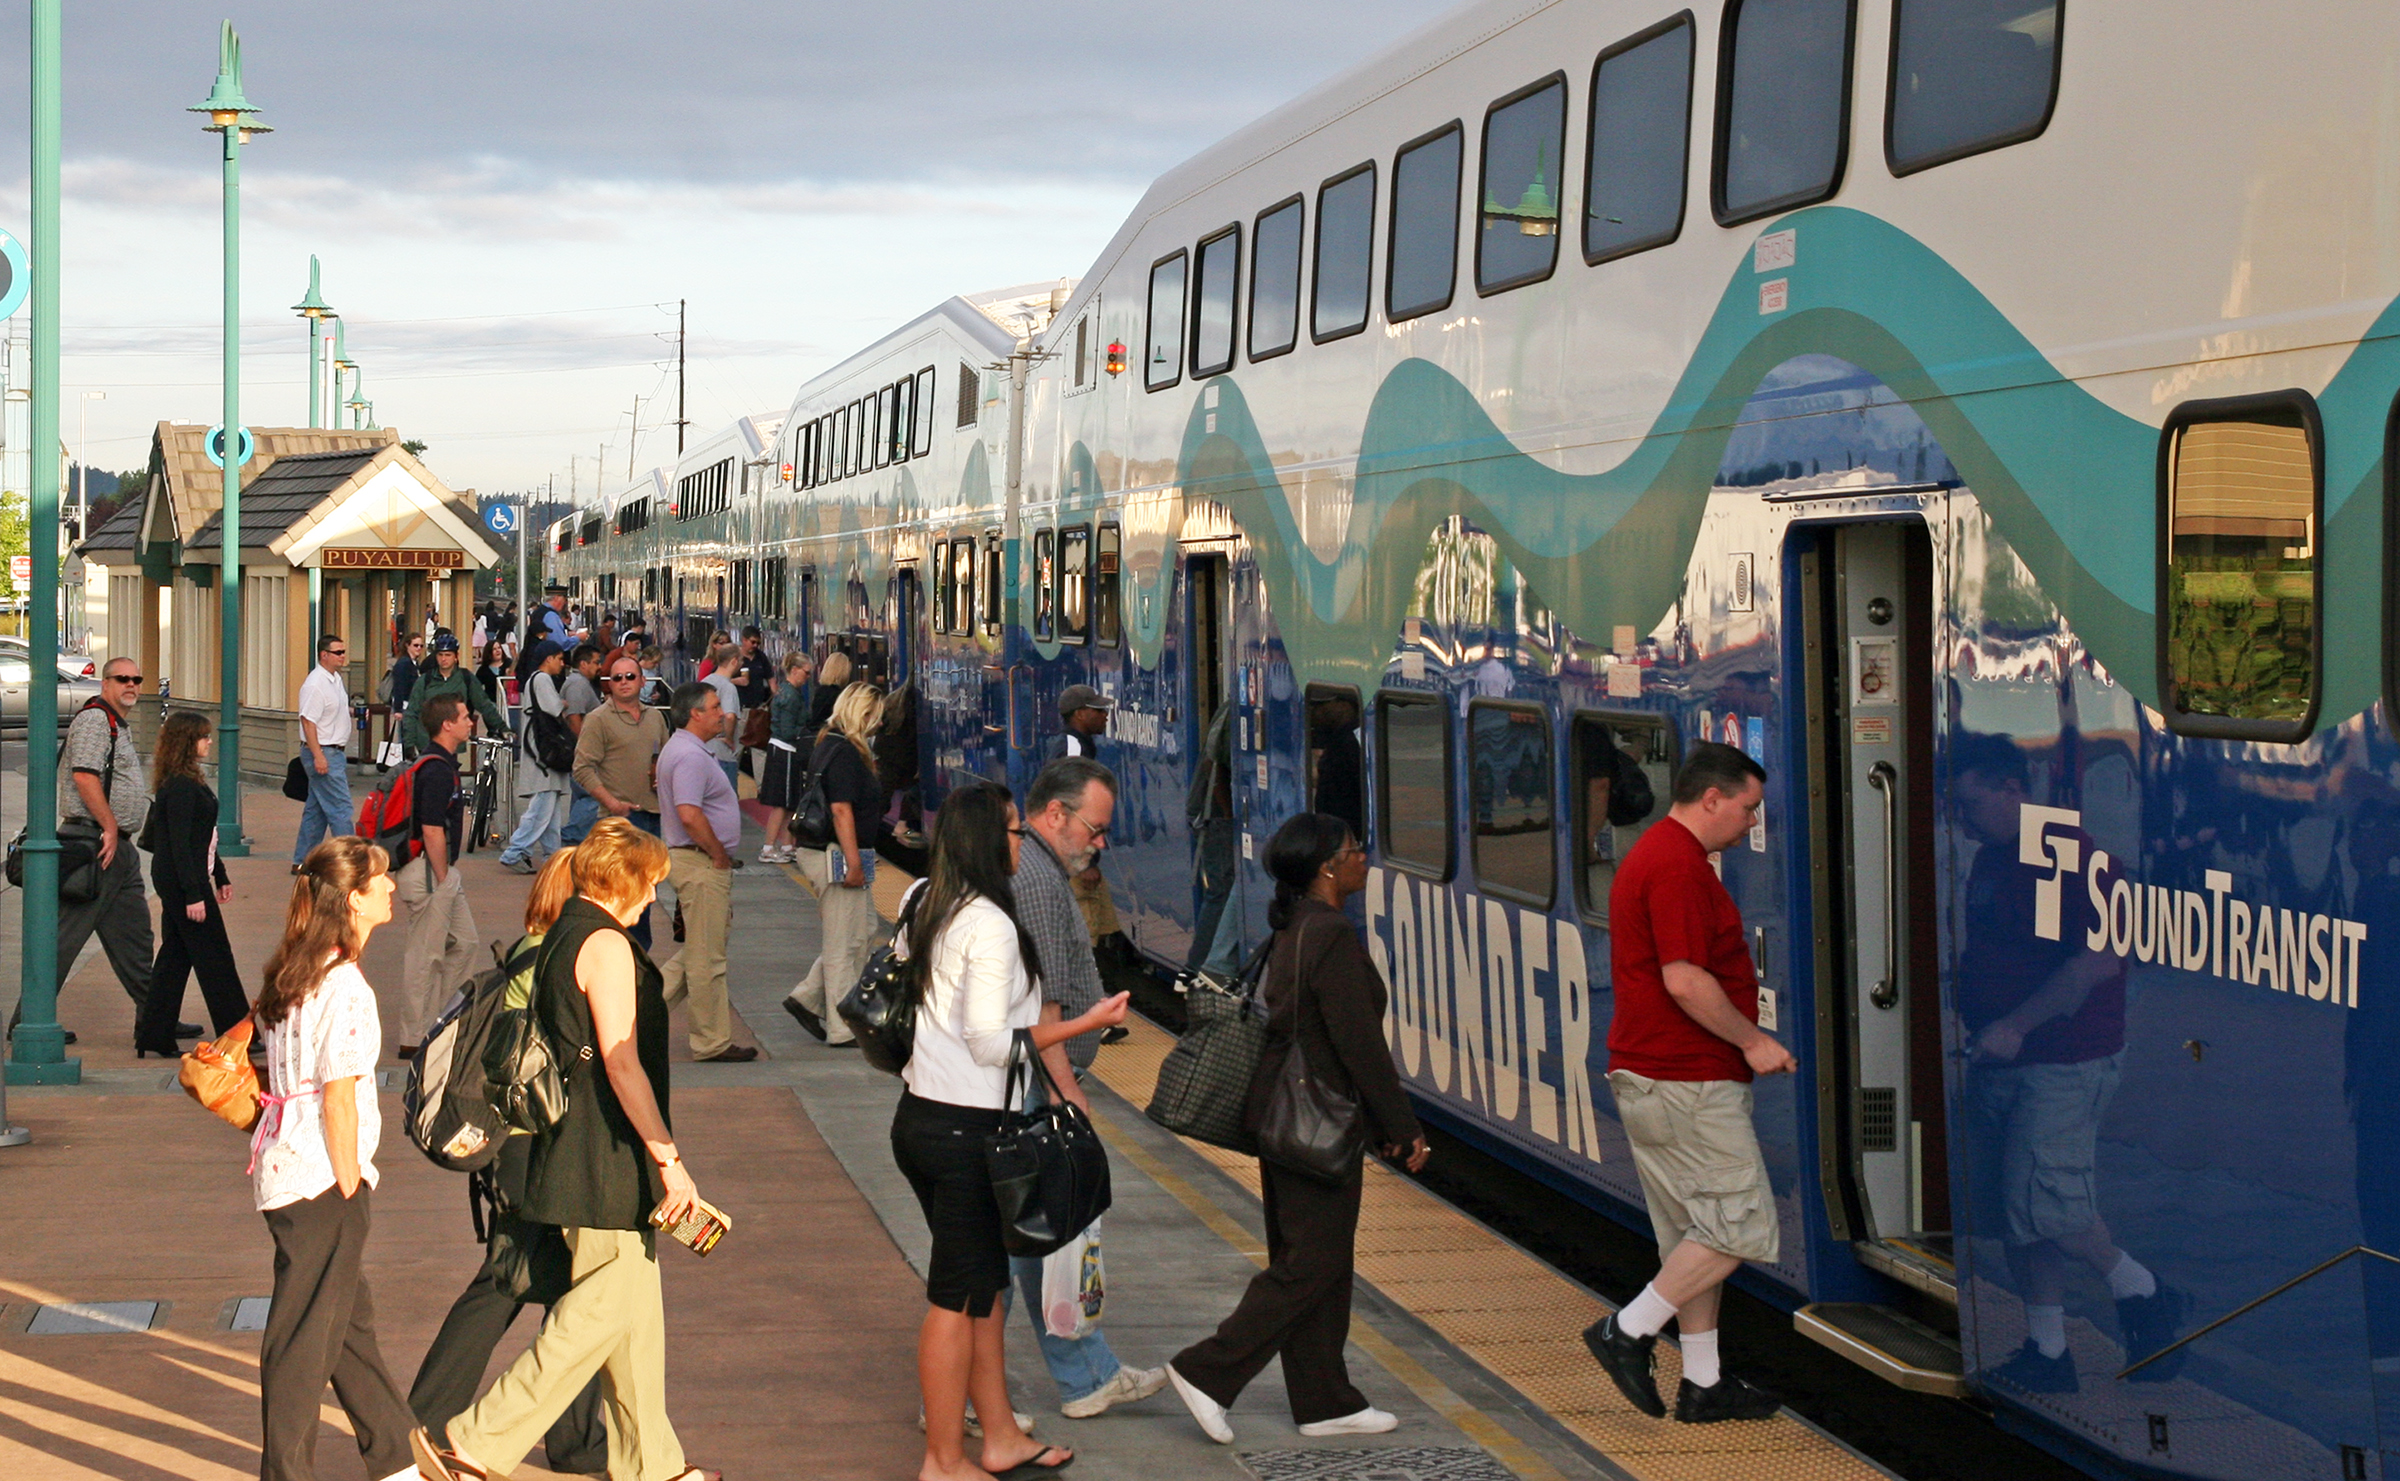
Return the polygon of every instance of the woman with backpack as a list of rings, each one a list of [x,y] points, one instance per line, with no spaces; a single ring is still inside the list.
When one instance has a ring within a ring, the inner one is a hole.
[[[559,848],[567,811],[567,794],[572,765],[573,736],[567,734],[561,677],[566,669],[566,650],[545,639],[530,654],[529,678],[524,689],[524,717],[517,787],[523,810],[520,821],[503,849],[499,863],[512,873],[534,874],[542,861]],[[549,758],[559,764],[554,771],[544,765],[545,749],[555,747],[564,734],[565,755]]]
[[[895,1160],[919,1201],[933,1240],[925,1274],[928,1309],[919,1334],[919,1368],[928,1436],[920,1481],[969,1481],[987,1474],[1064,1470],[1074,1453],[1028,1439],[1016,1422],[1006,1387],[1003,1293],[1012,1279],[1000,1214],[984,1152],[984,1138],[1001,1129],[1010,1109],[1008,1068],[1020,1034],[1029,1038],[1029,1054],[1123,1021],[1128,999],[1122,992],[1063,1022],[1041,1022],[1040,953],[1017,917],[1013,888],[1022,823],[1007,788],[981,781],[952,792],[935,817],[930,880],[910,920],[904,943],[918,1005],[914,1041],[890,1135]],[[978,1464],[963,1456],[965,1409],[971,1398],[985,1437]]]
[[[414,1420],[380,1356],[372,1295],[362,1269],[381,1122],[374,1074],[383,1051],[378,1000],[358,967],[370,931],[391,919],[394,888],[384,851],[354,836],[331,838],[310,851],[293,886],[282,940],[267,962],[254,1012],[266,1065],[251,1165],[255,1198],[275,1245],[274,1288],[258,1357],[262,1406],[262,1481],[309,1481],[325,1389],[330,1380],[372,1478],[409,1476],[409,1434]]]
[[[220,907],[232,898],[229,876],[217,848],[218,801],[201,773],[212,744],[212,723],[203,712],[179,709],[160,728],[153,779],[154,797],[140,845],[152,854],[152,884],[160,900],[159,946],[135,1035],[137,1059],[152,1053],[173,1060],[181,1053],[173,1036],[189,976],[197,974],[215,1036],[222,1036],[249,1013],[249,1001],[230,944]]]
[[[860,680],[844,689],[808,757],[808,772],[793,800],[796,810],[812,784],[821,783],[831,819],[830,840],[801,840],[798,862],[814,890],[820,915],[820,956],[784,1001],[786,1008],[808,1032],[833,1047],[854,1047],[855,1040],[833,1009],[855,981],[869,951],[877,923],[872,891],[874,849],[883,837],[887,800],[876,772],[874,746],[882,721],[883,695],[871,684]]]
[[[490,1211],[484,1263],[454,1303],[422,1361],[407,1399],[418,1421],[433,1435],[446,1435],[449,1421],[470,1406],[494,1350],[526,1303],[550,1307],[570,1286],[571,1258],[557,1229],[518,1217],[527,1193],[533,1135],[511,1130],[488,1169],[474,1174]],[[554,853],[534,878],[524,909],[524,934],[507,953],[506,962],[517,967],[504,991],[503,1008],[521,1010],[530,1004],[536,952],[573,892],[573,847]],[[544,1440],[548,1469],[557,1474],[588,1475],[605,1471],[607,1458],[599,1379],[595,1377],[550,1427]]]
[[[674,1143],[669,1113],[668,1018],[660,972],[626,930],[647,909],[668,866],[665,844],[620,818],[603,818],[576,848],[570,868],[575,894],[561,908],[537,956],[531,1006],[551,1043],[590,1049],[565,1053],[566,1113],[534,1140],[521,1219],[558,1228],[570,1258],[569,1280],[532,1345],[441,1435],[419,1428],[411,1437],[419,1471],[430,1481],[474,1481],[511,1470],[598,1372],[608,1388],[607,1475],[644,1481],[711,1481],[687,1462],[664,1403],[666,1337],[652,1214],[672,1223],[693,1210],[700,1197]]]

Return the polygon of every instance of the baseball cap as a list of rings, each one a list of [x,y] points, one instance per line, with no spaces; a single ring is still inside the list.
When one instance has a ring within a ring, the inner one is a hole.
[[[1114,708],[1115,701],[1089,685],[1076,684],[1069,687],[1061,694],[1059,701],[1059,712],[1063,717],[1083,708],[1110,710]]]
[[[445,630],[437,636],[432,646],[435,653],[461,651],[461,644],[454,634]]]

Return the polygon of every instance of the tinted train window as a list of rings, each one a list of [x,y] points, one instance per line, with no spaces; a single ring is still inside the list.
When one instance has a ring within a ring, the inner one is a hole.
[[[1573,730],[1573,791],[1569,800],[1573,815],[1574,864],[1579,901],[1587,917],[1599,924],[1607,923],[1609,894],[1618,865],[1648,826],[1667,813],[1676,761],[1672,732],[1654,715],[1577,715]]]
[[[1450,872],[1451,765],[1447,707],[1437,699],[1386,693],[1378,699],[1378,815],[1384,860],[1446,879]]]
[[[1594,262],[1670,243],[1680,234],[1686,194],[1694,40],[1691,18],[1682,16],[1604,51],[1595,65],[1590,103],[1583,251]]]
[[[1827,197],[1837,190],[1846,158],[1853,0],[1729,0],[1721,42],[1715,187],[1717,220],[1727,226]]]
[[[895,412],[890,440],[892,445],[892,457],[894,461],[904,461],[909,457],[913,438],[914,400],[914,379],[910,378],[896,383],[893,390]]]
[[[1454,293],[1462,135],[1455,123],[1438,134],[1402,148],[1395,161],[1387,276],[1387,318],[1396,322],[1446,307]]]
[[[1240,237],[1238,226],[1202,242],[1197,249],[1197,276],[1192,337],[1192,373],[1196,376],[1216,375],[1230,368],[1233,362]]]
[[[2034,137],[2044,129],[2056,99],[2060,0],[1896,0],[1887,131],[1887,157],[1898,175]]]
[[[1305,691],[1308,731],[1307,752],[1309,805],[1311,810],[1341,818],[1362,844],[1369,839],[1364,792],[1364,760],[1361,705],[1357,689],[1312,683]]]
[[[977,587],[975,575],[976,543],[971,538],[952,543],[952,571],[957,586],[950,631],[970,635],[974,630]]]
[[[1319,193],[1312,310],[1312,335],[1319,342],[1363,330],[1368,314],[1372,250],[1372,232],[1376,185],[1372,162],[1322,186]]]
[[[1563,78],[1495,106],[1485,117],[1482,148],[1482,197],[1476,269],[1479,291],[1490,292],[1546,278],[1554,268],[1557,252],[1566,94]]]
[[[2195,404],[2179,409],[2167,426],[2166,556],[2161,604],[2165,612],[2163,660],[2170,724],[2186,733],[2296,740],[2305,737],[2314,708],[2321,592],[2321,433],[2313,400],[2296,392]]]
[[[1304,212],[1303,202],[1296,198],[1259,215],[1253,230],[1253,259],[1250,304],[1249,354],[1253,361],[1291,350],[1297,337]]]
[[[1034,594],[1033,634],[1037,639],[1048,640],[1054,637],[1055,588],[1055,536],[1053,531],[1041,530],[1034,535]]]
[[[1102,524],[1098,530],[1091,587],[1093,636],[1097,643],[1115,646],[1121,638],[1121,529],[1116,524]]]
[[[1468,747],[1472,850],[1477,881],[1481,887],[1547,907],[1554,892],[1553,816],[1554,808],[1550,726],[1547,712],[1536,706],[1478,702],[1470,709]]]
[[[953,610],[954,590],[954,576],[951,563],[951,547],[945,543],[936,543],[931,548],[930,555],[933,568],[932,585],[934,600],[931,616],[933,629],[937,632],[950,631],[950,615]]]
[[[930,409],[933,404],[935,370],[927,366],[916,374],[913,403],[917,410],[913,420],[914,441],[912,455],[922,457],[930,454],[932,443],[932,418]]]
[[[1090,531],[1088,526],[1077,526],[1059,531],[1058,572],[1058,634],[1062,641],[1084,642],[1088,637],[1088,586]]]
[[[1177,385],[1182,371],[1184,302],[1187,259],[1180,251],[1154,265],[1151,274],[1149,298],[1149,331],[1144,383],[1153,391]]]

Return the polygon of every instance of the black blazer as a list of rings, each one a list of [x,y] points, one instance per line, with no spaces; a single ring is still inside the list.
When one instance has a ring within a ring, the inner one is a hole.
[[[1261,990],[1268,1008],[1267,1041],[1246,1107],[1247,1126],[1254,1133],[1262,1123],[1267,1102],[1294,1042],[1305,1050],[1309,1067],[1325,1084],[1354,1098],[1365,1114],[1373,1146],[1408,1145],[1420,1134],[1381,1027],[1388,1000],[1387,987],[1345,914],[1311,898],[1297,903],[1289,925],[1276,935]]]
[[[215,887],[230,883],[222,857],[217,860],[212,874],[209,867],[210,841],[218,819],[218,800],[212,789],[200,781],[176,776],[160,787],[153,798],[143,842],[152,852],[152,883],[163,904],[175,910],[194,902],[212,900]]]

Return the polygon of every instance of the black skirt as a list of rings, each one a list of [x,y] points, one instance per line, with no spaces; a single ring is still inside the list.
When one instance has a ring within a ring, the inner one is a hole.
[[[771,743],[766,750],[766,768],[760,780],[757,799],[763,806],[790,810],[798,805],[804,762],[803,753],[785,748],[781,743]]]

